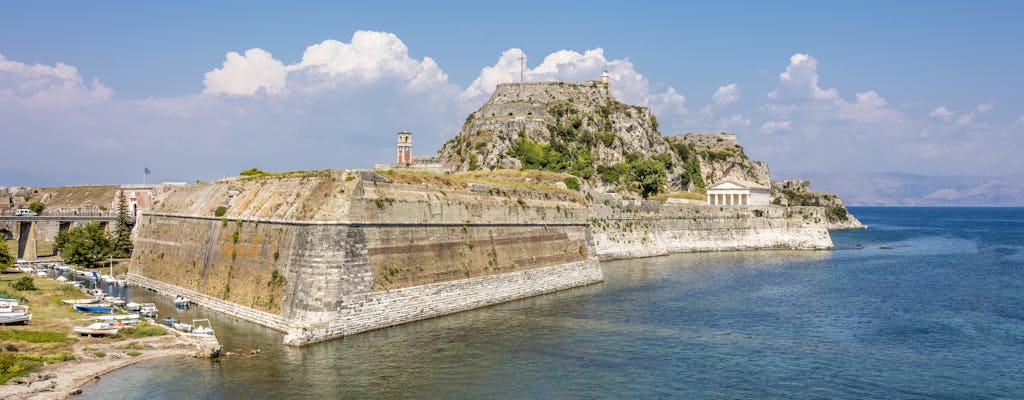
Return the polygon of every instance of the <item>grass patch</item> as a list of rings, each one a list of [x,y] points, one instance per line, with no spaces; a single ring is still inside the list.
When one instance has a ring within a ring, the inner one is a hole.
[[[59,343],[69,341],[74,341],[74,339],[69,337],[64,333],[40,331],[5,331],[0,331],[0,340],[14,340],[32,343]]]
[[[130,351],[126,353],[129,357],[136,357],[142,354],[138,351]]]
[[[0,355],[0,383],[4,383],[13,378],[27,375],[40,369],[44,363],[49,364],[72,360],[74,359],[74,355],[69,351],[45,355],[4,353]]]
[[[125,328],[120,330],[118,333],[125,336],[142,337],[159,336],[167,333],[164,327],[157,325],[150,325],[141,325],[134,327]]]

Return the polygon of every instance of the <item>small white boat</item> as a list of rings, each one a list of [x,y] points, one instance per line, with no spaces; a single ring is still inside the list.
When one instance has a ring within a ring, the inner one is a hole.
[[[175,297],[173,303],[176,308],[187,308],[192,304],[191,300],[183,296],[180,296],[180,295]]]
[[[9,302],[2,302],[0,305],[0,317],[7,316],[22,316],[28,314],[29,307],[15,303]]]
[[[58,271],[65,272],[70,270],[70,267],[66,265],[59,265],[55,267]]]
[[[214,329],[213,329],[209,319],[202,319],[198,320],[193,320],[192,324],[191,333],[195,334],[206,335],[214,335]]]
[[[144,316],[149,317],[156,317],[158,312],[157,307],[152,303],[144,303],[140,305],[139,313]]]
[[[173,323],[172,326],[174,329],[185,332],[191,332],[193,328],[193,326],[189,324],[185,323]]]
[[[72,327],[74,332],[84,336],[86,335],[91,336],[103,336],[117,334],[119,328],[112,325],[112,324],[101,322],[97,322],[85,327],[79,326]]]
[[[62,276],[58,276],[56,279],[56,281],[61,282],[66,282],[69,280],[66,277]]]
[[[106,293],[101,289],[87,289],[86,293],[94,297],[101,298],[106,296]]]
[[[42,276],[43,277],[48,276],[48,273],[45,271],[36,271],[36,273],[34,273],[38,276]]]
[[[10,315],[5,316],[0,314],[0,325],[19,324],[28,324],[32,317],[32,314],[23,314],[19,315]]]
[[[94,317],[95,320],[106,321],[119,321],[132,320],[136,320],[140,318],[140,314],[124,314],[122,315],[108,315],[98,316]]]
[[[125,304],[125,309],[129,311],[139,311],[141,307],[140,303],[133,302],[129,302]]]
[[[64,304],[72,305],[81,304],[91,304],[96,303],[101,299],[97,298],[91,298],[87,299],[68,299],[60,301]]]
[[[76,281],[74,282],[67,283],[70,285],[77,288],[82,288],[82,284],[79,282]]]

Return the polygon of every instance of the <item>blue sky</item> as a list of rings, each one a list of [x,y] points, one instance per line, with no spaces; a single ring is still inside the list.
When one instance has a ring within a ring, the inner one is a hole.
[[[275,170],[365,167],[391,159],[395,131],[414,131],[414,153],[427,156],[456,134],[466,114],[485,102],[495,83],[517,78],[520,50],[527,55],[528,79],[587,80],[609,69],[619,100],[649,106],[659,116],[662,133],[733,131],[753,158],[768,161],[773,170],[897,171],[922,174],[999,175],[1024,172],[1024,161],[1015,154],[1024,148],[1024,51],[1023,2],[724,2],[688,4],[593,2],[570,3],[550,2],[340,5],[333,3],[187,2],[179,4],[24,2],[5,4],[0,21],[0,135],[6,144],[27,150],[7,153],[8,162],[0,166],[0,186],[137,182],[145,165],[157,181],[211,180],[252,167]]]

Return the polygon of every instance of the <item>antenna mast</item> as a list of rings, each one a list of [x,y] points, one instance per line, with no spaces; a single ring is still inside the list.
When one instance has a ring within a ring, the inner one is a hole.
[[[525,54],[521,49],[521,56],[519,59],[521,63],[521,67],[520,82],[524,82],[524,74],[525,62],[526,58]]]

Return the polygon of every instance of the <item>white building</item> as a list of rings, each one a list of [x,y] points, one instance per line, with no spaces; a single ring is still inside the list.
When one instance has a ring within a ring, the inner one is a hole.
[[[706,190],[708,205],[746,205],[757,206],[768,205],[770,201],[770,191],[768,187],[757,183],[733,178],[728,178],[713,185]]]

